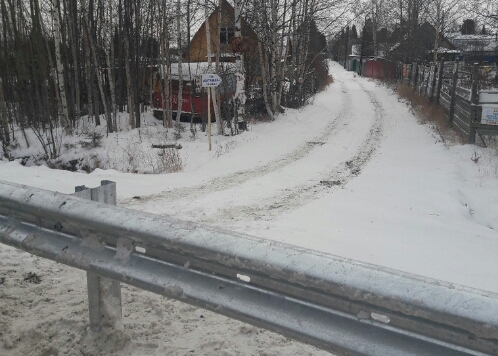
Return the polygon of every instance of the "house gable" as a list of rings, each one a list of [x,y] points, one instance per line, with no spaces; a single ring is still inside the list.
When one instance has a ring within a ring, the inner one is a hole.
[[[232,47],[235,25],[235,19],[234,8],[225,0],[221,2],[221,33],[217,33],[217,21],[218,11],[212,12],[208,18],[211,35],[211,51],[213,54],[216,52],[217,44],[220,43],[220,61],[231,62],[235,61],[235,53]],[[207,62],[207,55],[206,26],[207,24],[203,23],[190,42],[189,49],[184,53],[183,57],[187,60],[193,62]],[[257,58],[257,44],[258,38],[255,32],[242,17],[242,26],[241,30],[243,39],[241,49],[244,54],[255,59]]]

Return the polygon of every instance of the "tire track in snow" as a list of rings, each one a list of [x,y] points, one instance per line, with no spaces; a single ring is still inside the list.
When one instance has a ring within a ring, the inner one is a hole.
[[[338,126],[344,122],[351,112],[352,102],[352,97],[341,79],[336,81],[341,85],[339,90],[342,94],[342,103],[340,112],[327,125],[321,134],[303,143],[293,151],[264,165],[258,166],[252,169],[244,170],[211,179],[207,182],[203,184],[190,187],[181,188],[160,192],[162,193],[146,196],[141,196],[140,202],[132,198],[124,199],[119,201],[120,206],[127,207],[146,204],[152,201],[174,201],[184,199],[195,199],[216,192],[230,189],[252,179],[257,178],[278,170],[295,162],[309,155],[318,146],[314,143],[321,143],[327,141],[334,135],[339,133]]]
[[[362,169],[371,159],[376,151],[383,136],[385,110],[380,102],[374,93],[368,90],[360,83],[355,81],[368,96],[374,107],[374,121],[366,137],[352,156],[349,157],[338,165],[324,173],[321,178],[312,183],[285,189],[282,193],[266,199],[264,205],[257,204],[242,206],[234,206],[228,207],[219,212],[212,218],[203,219],[202,222],[213,223],[219,223],[223,221],[252,220],[270,220],[283,213],[297,208],[313,200],[318,198],[324,193],[332,193],[338,189],[342,188],[349,182],[360,174]]]

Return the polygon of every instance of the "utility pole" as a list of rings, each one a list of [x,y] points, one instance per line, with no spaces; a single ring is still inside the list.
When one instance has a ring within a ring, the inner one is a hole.
[[[347,69],[347,62],[348,50],[349,32],[349,26],[346,27],[345,42],[345,50],[344,65],[344,69]]]
[[[362,38],[360,55],[359,70],[359,72],[358,72],[360,76],[363,75],[363,59],[364,55],[365,39],[365,24],[363,27],[362,34]],[[367,18],[365,18],[365,23],[366,25]]]

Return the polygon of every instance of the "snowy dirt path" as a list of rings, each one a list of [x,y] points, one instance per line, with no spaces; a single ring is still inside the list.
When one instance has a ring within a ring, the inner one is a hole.
[[[328,159],[328,152],[324,152],[323,157],[314,158],[315,162],[321,166],[321,170],[313,174],[305,183],[295,186],[281,188],[278,194],[268,197],[262,197],[258,202],[248,205],[237,205],[224,208],[214,216],[201,220],[210,223],[219,223],[225,220],[246,220],[250,219],[257,220],[261,219],[269,220],[286,212],[306,204],[310,201],[321,197],[325,194],[331,194],[336,190],[342,188],[350,181],[360,174],[362,169],[371,159],[383,136],[384,119],[382,106],[372,92],[367,91],[360,85],[361,90],[368,95],[370,102],[362,105],[373,105],[372,118],[362,116],[363,112],[350,113],[347,117],[350,121],[342,126],[342,130],[335,133],[342,140],[347,140],[347,147],[341,147],[337,144],[339,140],[333,141],[323,146],[322,150],[343,149],[339,159]],[[356,141],[352,138],[361,136],[362,131],[367,131],[361,141]],[[355,127],[351,130],[355,120],[364,127]],[[296,166],[301,162],[295,162]],[[334,153],[329,156],[334,157]]]
[[[183,217],[211,224],[223,224],[227,221],[270,219],[284,212],[303,205],[312,200],[342,187],[361,173],[363,166],[368,163],[382,139],[384,122],[383,107],[372,90],[367,90],[361,80],[352,79],[350,73],[339,72],[334,76],[340,97],[340,107],[331,107],[329,103],[331,93],[324,93],[312,104],[317,107],[323,109],[322,118],[328,120],[328,125],[312,139],[303,140],[294,150],[263,165],[214,178],[204,184],[169,190],[156,195],[143,197],[138,201],[134,199],[121,199],[119,205],[161,214],[170,214],[179,208]],[[210,203],[214,200],[223,200],[214,209]]]
[[[145,206],[150,201],[156,202],[161,201],[170,202],[183,199],[198,199],[203,196],[229,189],[234,187],[238,187],[242,184],[252,179],[258,178],[281,169],[298,161],[308,156],[317,146],[322,145],[338,132],[338,127],[343,124],[351,111],[352,99],[347,87],[344,82],[340,82],[339,92],[341,92],[340,109],[336,112],[332,112],[325,106],[321,106],[319,101],[314,104],[323,110],[326,115],[325,118],[328,123],[321,133],[309,140],[299,142],[296,148],[287,154],[278,157],[265,164],[210,179],[208,182],[198,185],[170,190],[156,194],[145,196],[141,196],[140,205]],[[134,207],[134,200],[129,198],[120,200],[120,205],[130,207]],[[328,96],[322,96],[322,100],[326,100]]]

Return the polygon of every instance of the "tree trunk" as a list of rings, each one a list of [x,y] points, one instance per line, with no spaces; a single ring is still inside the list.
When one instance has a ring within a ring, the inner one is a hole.
[[[271,1],[271,50],[270,75],[270,88],[272,108],[273,113],[277,113],[279,111],[277,99],[277,63],[280,57],[278,50],[279,47],[277,41],[278,24],[277,1]]]
[[[59,9],[59,5],[57,0],[52,0],[52,16],[54,23],[55,51],[55,55],[57,70],[57,80],[59,91],[59,97],[62,111],[59,115],[62,125],[67,135],[71,134],[71,126],[69,122],[68,115],[68,109],[67,104],[65,84],[64,75],[64,69],[61,56],[60,47],[60,30]]]
[[[283,19],[282,21],[283,25],[282,30],[282,36],[280,40],[279,50],[280,55],[277,62],[277,81],[278,85],[277,87],[276,102],[279,103],[279,108],[281,101],[283,88],[283,84],[287,65],[287,55],[288,47],[286,42],[285,44],[286,38],[286,34],[288,37],[288,31],[285,24],[287,23],[286,16],[288,10],[287,5],[287,0],[284,3],[283,15]],[[290,23],[288,26],[290,27]]]
[[[377,29],[378,25],[377,24],[378,18],[377,18],[379,14],[378,13],[377,1],[373,0],[372,3],[372,23],[373,31],[372,29],[373,39],[373,52],[374,58],[377,58],[378,54],[377,33]]]
[[[100,66],[97,59],[97,53],[94,42],[89,29],[90,17],[91,15],[89,11],[87,14],[86,7],[86,0],[81,0],[81,7],[83,15],[83,31],[86,32],[88,42],[91,56],[91,58],[93,61],[93,67],[95,71],[95,75],[102,103],[107,119],[108,123],[108,131],[109,129],[109,121],[111,121],[109,107],[108,107],[104,89],[101,75]],[[100,112],[99,108],[96,108],[96,116],[100,116]]]
[[[177,21],[176,26],[177,24],[177,37],[178,59],[178,80],[177,107],[176,124],[179,125],[181,117],[183,102],[183,76],[182,59],[181,46],[182,48],[181,37],[181,25],[180,27],[181,11],[180,0],[177,0],[177,13],[176,17]]]
[[[74,81],[75,115],[75,119],[78,120],[81,114],[81,104],[80,81],[80,77],[79,73],[80,65],[78,53],[79,44],[77,32],[78,32],[77,23],[77,3],[70,0],[67,2],[70,9],[70,17],[68,22],[69,24],[70,36],[72,44],[71,47],[71,52],[73,59],[73,75]]]
[[[135,128],[139,128],[141,125],[141,120],[140,103],[141,105],[140,94],[141,89],[140,86],[140,39],[141,19],[140,14],[141,4],[141,0],[135,0],[135,23],[134,44],[133,48],[135,60],[134,72],[133,78],[135,81],[136,86],[135,93]]]
[[[440,34],[442,31],[441,11],[441,7],[439,2],[436,2],[436,26],[434,26],[435,31],[435,35],[433,59],[434,62],[437,62],[438,58],[438,54],[437,51],[439,46]]]
[[[261,68],[262,72],[263,97],[267,113],[270,117],[270,121],[274,121],[274,114],[268,99],[268,91],[267,93],[268,88],[267,79],[268,77],[267,72],[267,68],[266,59],[263,51],[263,47],[261,41],[258,41],[258,47],[260,59]]]
[[[94,115],[93,100],[92,95],[93,97],[93,83],[92,85],[93,78],[91,65],[90,46],[87,31],[83,30],[82,32],[83,36],[83,41],[85,49],[85,66],[86,82],[87,100],[88,116],[89,122]],[[96,125],[99,125],[98,111],[96,114]],[[86,15],[84,12],[82,16]]]
[[[6,153],[6,148],[10,143],[10,137],[7,108],[5,101],[2,81],[0,77],[0,140],[4,149],[4,156]]]
[[[161,94],[162,99],[163,119],[163,125],[170,128],[173,126],[171,106],[171,90],[170,71],[171,67],[169,51],[169,38],[170,40],[168,25],[166,8],[166,4],[163,2],[163,26],[161,40],[161,68],[160,72],[162,77]]]
[[[135,124],[133,112],[134,112],[134,101],[132,85],[132,77],[130,61],[130,53],[128,36],[125,35],[124,45],[125,49],[125,66],[127,82],[127,99],[128,107],[129,119],[128,123],[130,128],[135,128]]]
[[[105,39],[107,69],[109,81],[110,94],[111,98],[111,115],[113,116],[108,117],[108,123],[109,131],[113,132],[117,131],[117,116],[116,93],[115,85],[114,64],[114,47],[112,39],[113,19],[112,6],[113,0],[109,0],[108,4],[109,8],[109,12],[108,16],[109,20],[109,24],[106,28],[105,35],[104,33]]]
[[[236,53],[236,87],[235,100],[236,114],[235,127],[236,133],[238,130],[238,122],[245,122],[245,105],[246,101],[245,84],[244,57],[243,52],[238,52],[240,53]],[[242,0],[235,0],[234,5],[235,23],[234,40],[238,42],[242,40],[241,29],[242,24],[241,17]]]
[[[215,93],[213,99],[214,108],[217,126],[217,130],[219,135],[223,135],[223,119],[220,112],[221,100],[220,94],[219,87],[215,87]],[[215,73],[219,75],[220,73],[220,41],[216,41]],[[222,15],[221,12],[222,0],[219,0],[217,7],[217,23],[216,21],[217,26],[216,31],[218,37],[221,30],[221,19]]]

